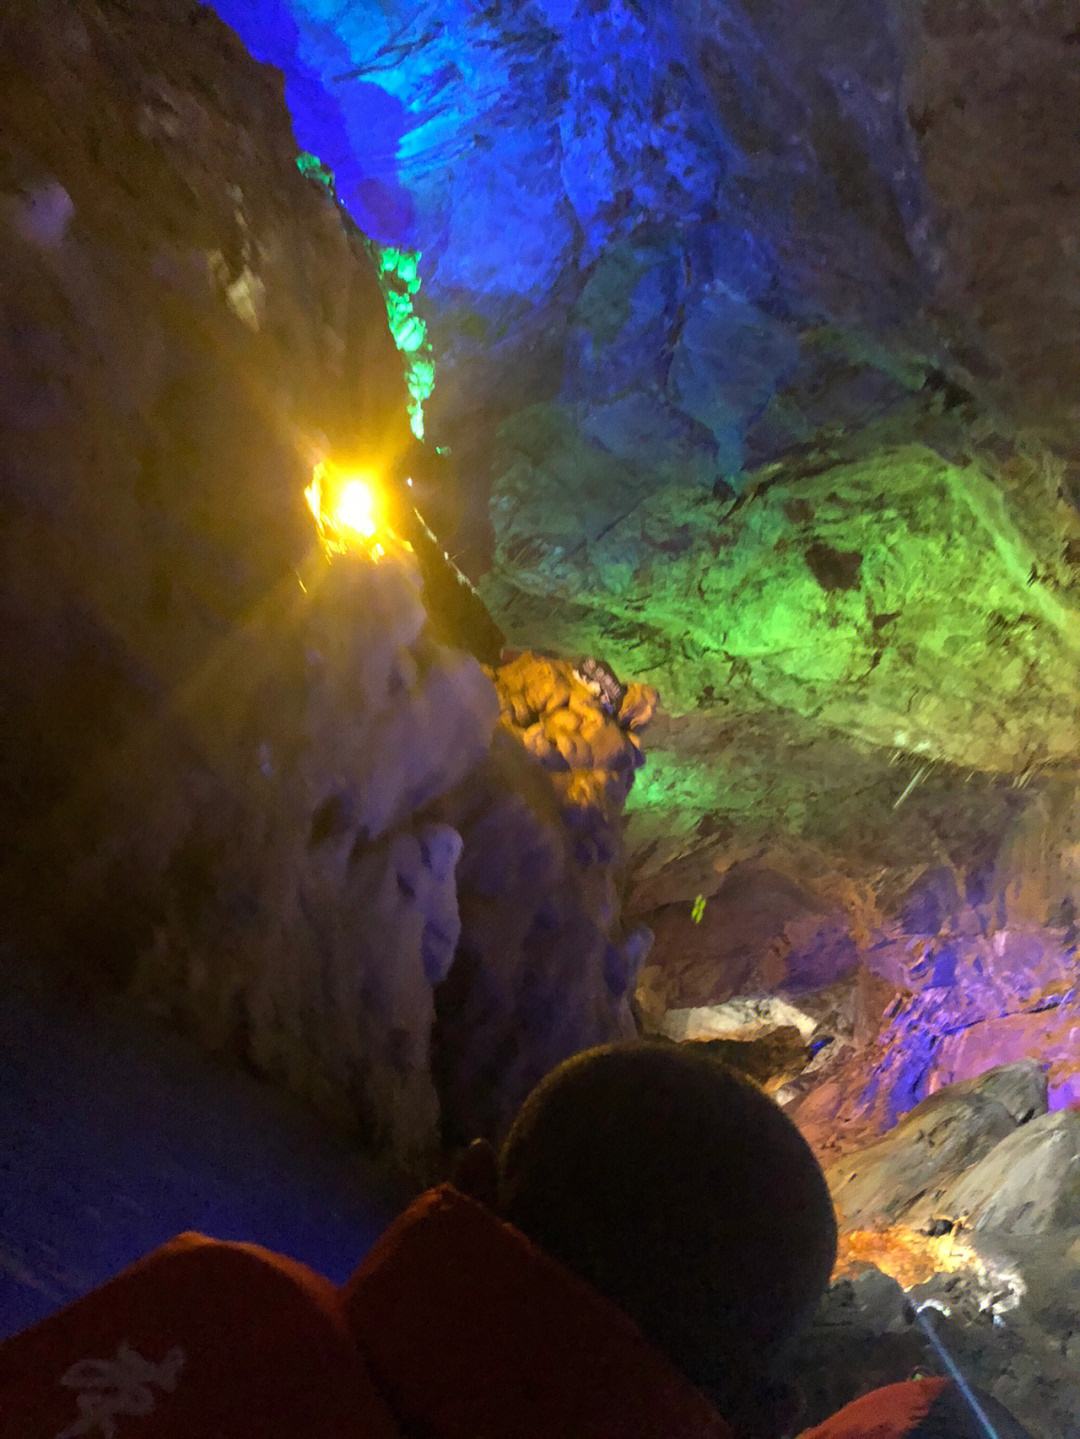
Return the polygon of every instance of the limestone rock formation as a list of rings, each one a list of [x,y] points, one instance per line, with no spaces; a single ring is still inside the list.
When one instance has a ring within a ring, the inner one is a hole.
[[[621,925],[618,881],[623,857],[621,822],[623,804],[643,759],[640,734],[655,705],[655,692],[633,682],[623,689],[616,709],[591,690],[573,662],[526,653],[491,671],[502,717],[489,761],[445,808],[464,837],[465,850],[459,874],[462,931],[456,963],[438,1000],[436,1074],[442,1092],[444,1135],[457,1143],[480,1133],[501,1134],[530,1088],[558,1061],[601,1041],[635,1034],[630,1001],[652,937],[646,929]]]
[[[719,1046],[742,1045],[829,1163],[840,1209],[884,1266],[890,1246],[973,1321],[955,1328],[960,1348],[997,1336],[1014,1378],[988,1359],[982,1376],[1041,1433],[1075,1431],[1069,1265],[1075,1270],[1073,1102],[1080,1097],[1077,964],[1080,501],[1075,444],[1075,19],[1061,3],[846,3],[680,1],[646,16],[635,0],[463,4],[177,3],[14,2],[0,16],[3,485],[0,750],[5,915],[25,954],[61,953],[75,979],[106,976],[350,1120],[420,1169],[438,1143],[500,1130],[531,1081],[566,1053],[634,1026]],[[487,671],[437,637],[444,615],[405,553],[326,564],[302,501],[314,456],[338,446],[391,457],[407,443],[400,370],[361,244],[329,197],[295,170],[300,146],[330,167],[346,210],[377,240],[423,251],[430,329],[441,362],[430,425],[456,453],[463,552],[491,563],[482,588],[522,656]],[[854,1309],[896,1309],[873,1276],[853,1280]],[[632,791],[656,684],[666,700]]]
[[[473,779],[473,809],[454,790],[427,818],[461,836],[458,956],[437,1000],[440,1083],[451,1131],[500,1125],[494,1073],[525,1085],[532,1053],[553,1054],[610,1026],[625,985],[652,1030],[701,1035],[723,1007],[743,1020],[705,1043],[754,1045],[785,1103],[828,1160],[852,1223],[886,1215],[908,1263],[932,1238],[918,1228],[957,1185],[1006,1228],[1021,1219],[1006,1185],[1000,1210],[985,1195],[1005,1152],[1042,1165],[1072,1125],[1056,1113],[1080,1096],[1077,886],[1078,517],[1073,187],[1076,22],[1067,5],[856,1],[841,8],[783,0],[679,2],[647,16],[635,2],[338,6],[333,20],[312,0],[271,7],[216,0],[259,58],[281,66],[300,141],[334,168],[345,204],[380,239],[423,249],[440,374],[431,421],[475,478],[465,548],[492,561],[483,588],[514,644],[595,658],[656,684],[666,697],[629,808],[627,915],[658,935],[649,963],[608,930],[617,847],[609,802],[622,796],[625,766],[596,764],[595,737],[625,761],[627,745],[600,716],[574,710],[568,678],[551,669],[534,697],[517,671],[498,683],[509,725]],[[1075,1432],[1065,1280],[1043,1310],[1033,1298],[1041,1259],[1008,1260],[983,1248],[1025,1239],[979,1228],[978,1249],[938,1286],[982,1316],[956,1337],[990,1387],[1041,1434]],[[571,1015],[570,915],[605,917],[586,932],[585,1002]],[[45,239],[64,230],[64,198],[46,187],[19,221]],[[1029,1299],[1006,1314],[990,1290],[1022,1268]],[[1040,1180],[1040,1213],[1062,1219],[1071,1181]],[[538,960],[520,969],[500,959],[506,939]],[[779,1027],[765,1000],[806,1017]],[[1034,1055],[1031,1068],[979,1076]],[[468,1061],[467,1030],[485,1036]]]
[[[22,964],[52,959],[74,985],[119,984],[214,1047],[291,1086],[415,1172],[428,1173],[443,1134],[498,1128],[525,1087],[574,1048],[631,1031],[630,998],[645,939],[621,934],[615,885],[620,809],[641,754],[631,728],[648,716],[650,695],[631,687],[624,732],[580,686],[572,723],[556,725],[575,762],[556,777],[502,726],[496,684],[474,659],[436,639],[438,596],[421,588],[415,556],[388,540],[381,555],[323,555],[303,494],[316,458],[339,449],[387,459],[408,443],[404,383],[367,251],[325,192],[300,176],[279,74],[256,64],[208,8],[159,0],[109,7],[78,3],[8,6],[0,18],[0,110],[6,153],[0,188],[5,323],[1,331],[3,453],[0,606],[4,919]]]
[[[939,1372],[940,1362],[925,1334],[912,1320],[901,1288],[875,1269],[864,1269],[833,1286],[812,1329],[802,1339],[796,1364],[808,1422],[820,1422],[869,1389]],[[930,1321],[958,1361],[1000,1439],[1061,1436],[1073,1439],[1076,1433],[1071,1406],[1075,1392],[1054,1349],[1053,1337],[1031,1321],[1014,1317],[1006,1328],[989,1320],[966,1327],[933,1308]],[[954,1295],[936,1301],[947,1304]]]
[[[1071,419],[1075,372],[1067,347],[1073,233],[1067,172],[1076,85],[1074,25],[1060,5],[850,3],[837,10],[779,0],[673,5],[647,19],[630,0],[512,5],[340,5],[332,22],[313,0],[266,8],[215,0],[256,56],[282,68],[299,139],[335,169],[343,202],[379,239],[422,249],[431,331],[441,360],[431,422],[475,478],[468,532],[492,523],[484,591],[515,644],[597,656],[660,687],[667,706],[650,736],[651,765],[631,797],[629,913],[658,934],[636,1001],[644,1016],[772,993],[838,1014],[843,1030],[815,1071],[806,1122],[844,1136],[881,1129],[938,1087],[1035,1052],[1048,1063],[1055,1102],[1080,1092],[1073,1050],[1075,752],[1079,527]]]
[[[346,415],[377,444],[392,442],[399,423],[378,291],[333,208],[293,170],[293,143],[276,76],[251,64],[239,44],[207,10],[153,3],[104,15],[94,5],[8,6],[0,20],[6,165],[0,214],[5,250],[4,402],[3,773],[7,859],[26,861],[20,878],[54,896],[69,884],[64,848],[95,848],[83,794],[130,738],[172,724],[180,692],[203,684],[208,660],[228,669],[228,645],[266,606],[285,603],[314,540],[303,499],[315,443],[342,439]],[[94,945],[94,926],[79,931],[82,945]]]

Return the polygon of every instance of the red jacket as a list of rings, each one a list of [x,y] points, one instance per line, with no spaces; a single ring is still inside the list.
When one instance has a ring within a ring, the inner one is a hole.
[[[872,1392],[854,1401],[822,1424],[802,1435],[800,1439],[985,1439],[985,1430],[955,1384],[944,1379],[927,1379],[895,1384]],[[978,1400],[999,1439],[1030,1439],[1027,1433],[1006,1409],[989,1395],[979,1392]]]
[[[242,1439],[352,1439],[362,1433],[372,1439],[400,1439],[399,1431],[371,1385],[346,1324],[334,1286],[302,1266],[253,1246],[219,1243],[189,1233],[171,1241],[81,1300],[0,1347],[0,1439]]]
[[[532,1245],[524,1236],[451,1188],[426,1193],[391,1227],[342,1291],[294,1262],[252,1246],[219,1243],[190,1234],[174,1240],[87,1297],[0,1348],[0,1439],[383,1439],[669,1439],[732,1439],[728,1428],[707,1402],[615,1307]]]
[[[184,1234],[80,1301],[0,1347],[0,1439],[419,1439],[732,1439],[731,1431],[708,1403],[642,1336],[622,1312],[482,1207],[447,1186],[424,1194],[387,1232],[343,1290],[291,1260],[259,1248]],[[955,1414],[952,1386],[933,1380],[886,1388],[855,1402],[802,1439],[953,1439],[965,1429],[938,1425]]]

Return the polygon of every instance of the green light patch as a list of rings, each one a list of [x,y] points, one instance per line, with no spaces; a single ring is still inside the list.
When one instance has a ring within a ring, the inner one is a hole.
[[[421,287],[420,264],[421,252],[390,246],[381,246],[368,238],[367,243],[375,264],[386,306],[389,330],[397,348],[405,358],[406,389],[408,393],[407,410],[413,435],[422,442],[425,435],[424,406],[435,388],[435,360],[425,321],[415,312],[414,299]],[[334,197],[335,185],[333,172],[314,154],[302,151],[296,162],[301,174],[319,184]]]

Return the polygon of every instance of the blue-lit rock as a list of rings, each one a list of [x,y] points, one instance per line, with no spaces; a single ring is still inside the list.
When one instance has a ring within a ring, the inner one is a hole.
[[[813,16],[777,3],[758,7],[752,18],[727,0],[644,7],[622,0],[598,8],[581,0],[537,0],[525,6],[327,4],[306,0],[266,7],[247,0],[217,0],[216,7],[258,57],[283,68],[297,140],[336,170],[339,196],[362,228],[380,241],[422,249],[432,330],[444,375],[431,410],[444,437],[491,455],[477,422],[547,395],[606,405],[625,397],[672,412],[670,448],[658,423],[650,423],[650,459],[682,456],[689,420],[698,454],[736,476],[744,460],[744,437],[801,360],[800,335],[825,317],[874,329],[891,328],[919,293],[918,237],[924,217],[911,137],[897,107],[903,50],[877,4],[856,4],[839,37]],[[624,454],[634,431],[610,418],[585,424],[592,442]]]

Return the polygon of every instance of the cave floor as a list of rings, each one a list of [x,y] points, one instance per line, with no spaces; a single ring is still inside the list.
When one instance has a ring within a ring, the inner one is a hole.
[[[305,1109],[252,1078],[209,1057],[131,1009],[93,1007],[29,991],[5,978],[0,995],[0,1337],[16,1332],[81,1294],[178,1232],[193,1228],[220,1238],[257,1242],[294,1256],[339,1282],[345,1278],[407,1195],[404,1184],[367,1164]]]

